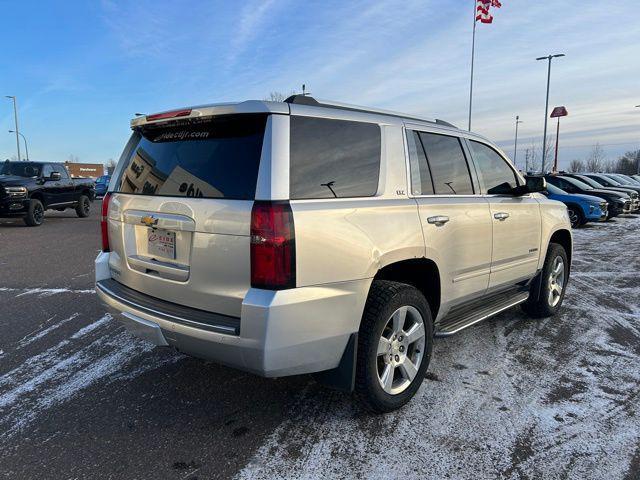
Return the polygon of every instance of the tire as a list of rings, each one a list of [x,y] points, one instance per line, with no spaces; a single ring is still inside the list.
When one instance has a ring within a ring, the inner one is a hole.
[[[523,305],[523,309],[526,313],[535,318],[540,318],[554,316],[559,310],[563,301],[569,277],[569,264],[566,251],[560,244],[550,243],[547,252],[543,268],[539,277],[536,277],[532,283],[530,297]],[[560,260],[562,263],[562,268],[558,271],[558,267]],[[554,293],[552,297],[552,289]]]
[[[82,194],[79,198],[78,203],[75,209],[77,216],[81,218],[87,218],[90,214],[90,201],[88,197]]]
[[[358,336],[355,393],[364,406],[373,412],[382,413],[393,411],[403,406],[413,397],[423,381],[431,358],[433,339],[433,326],[431,312],[427,300],[417,289],[410,285],[389,281],[374,281],[367,300]],[[383,354],[380,348],[387,346]],[[410,335],[403,335],[407,330]]]
[[[44,214],[45,210],[43,205],[41,201],[37,199],[31,199],[29,205],[27,214],[24,218],[24,221],[27,226],[39,226],[43,224],[44,218]]]
[[[569,214],[569,218],[573,229],[577,228],[585,223],[586,223],[585,217],[580,207],[572,205],[567,206]]]

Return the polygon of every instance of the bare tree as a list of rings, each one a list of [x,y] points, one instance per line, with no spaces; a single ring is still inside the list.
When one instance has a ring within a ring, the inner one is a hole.
[[[80,160],[78,156],[71,154],[68,157],[67,162],[70,163],[78,163]]]
[[[105,165],[107,170],[108,175],[109,174],[112,174],[115,169],[116,165],[116,162],[112,159],[114,158],[109,158]]]
[[[525,160],[528,171],[533,172],[538,172],[541,166],[539,162],[538,163],[538,158],[537,154],[538,148],[534,140],[531,141],[531,147],[526,149],[525,154]]]
[[[619,163],[615,160],[607,160],[603,162],[603,168],[604,172],[609,173],[615,173],[617,170],[617,163]]]
[[[295,94],[295,92],[291,91],[289,95],[283,93],[278,91],[273,91],[263,100],[268,101],[281,102],[283,101],[290,96]]]
[[[555,158],[555,136],[547,136],[545,151],[545,164],[550,170]]]
[[[581,160],[575,159],[570,162],[569,168],[569,172],[575,173],[579,172],[583,172],[585,168],[584,164]]]
[[[640,172],[640,150],[626,152],[616,161],[615,172],[630,175],[636,174]]]
[[[605,166],[605,155],[603,149],[597,142],[592,148],[592,149],[586,160],[586,169],[590,172],[599,172],[603,170]]]

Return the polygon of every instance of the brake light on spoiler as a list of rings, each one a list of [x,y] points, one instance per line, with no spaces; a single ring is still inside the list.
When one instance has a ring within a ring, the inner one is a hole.
[[[149,115],[146,115],[146,120],[149,121],[175,118],[188,116],[192,113],[192,109],[183,109],[161,113]]]

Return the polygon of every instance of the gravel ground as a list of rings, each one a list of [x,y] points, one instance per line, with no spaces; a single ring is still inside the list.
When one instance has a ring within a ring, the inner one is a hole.
[[[640,479],[640,217],[630,216],[576,230],[572,276],[561,315],[553,319],[529,320],[517,308],[446,339],[437,340],[428,379],[409,406],[385,417],[366,414],[346,396],[318,387],[308,376],[268,380],[150,346],[132,337],[102,310],[92,290],[92,262],[100,245],[96,211],[90,219],[79,219],[71,212],[54,212],[40,228],[25,228],[20,221],[0,221],[0,477],[9,478],[385,478],[510,478]]]

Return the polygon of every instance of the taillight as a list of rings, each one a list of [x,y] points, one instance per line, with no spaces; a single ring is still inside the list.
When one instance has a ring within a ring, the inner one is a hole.
[[[181,109],[183,110],[178,110],[161,113],[149,115],[146,116],[146,120],[149,121],[164,119],[174,118],[188,116],[191,114],[192,110],[190,109]]]
[[[104,196],[102,201],[101,212],[101,221],[100,223],[101,227],[102,249],[103,252],[109,252],[110,250],[109,240],[108,233],[108,216],[109,202],[111,197],[111,193],[107,192]]]
[[[250,250],[251,266],[251,287],[274,290],[294,288],[296,283],[295,250],[295,236],[292,210],[288,202],[278,202],[256,201],[253,206],[251,216],[251,246]]]

